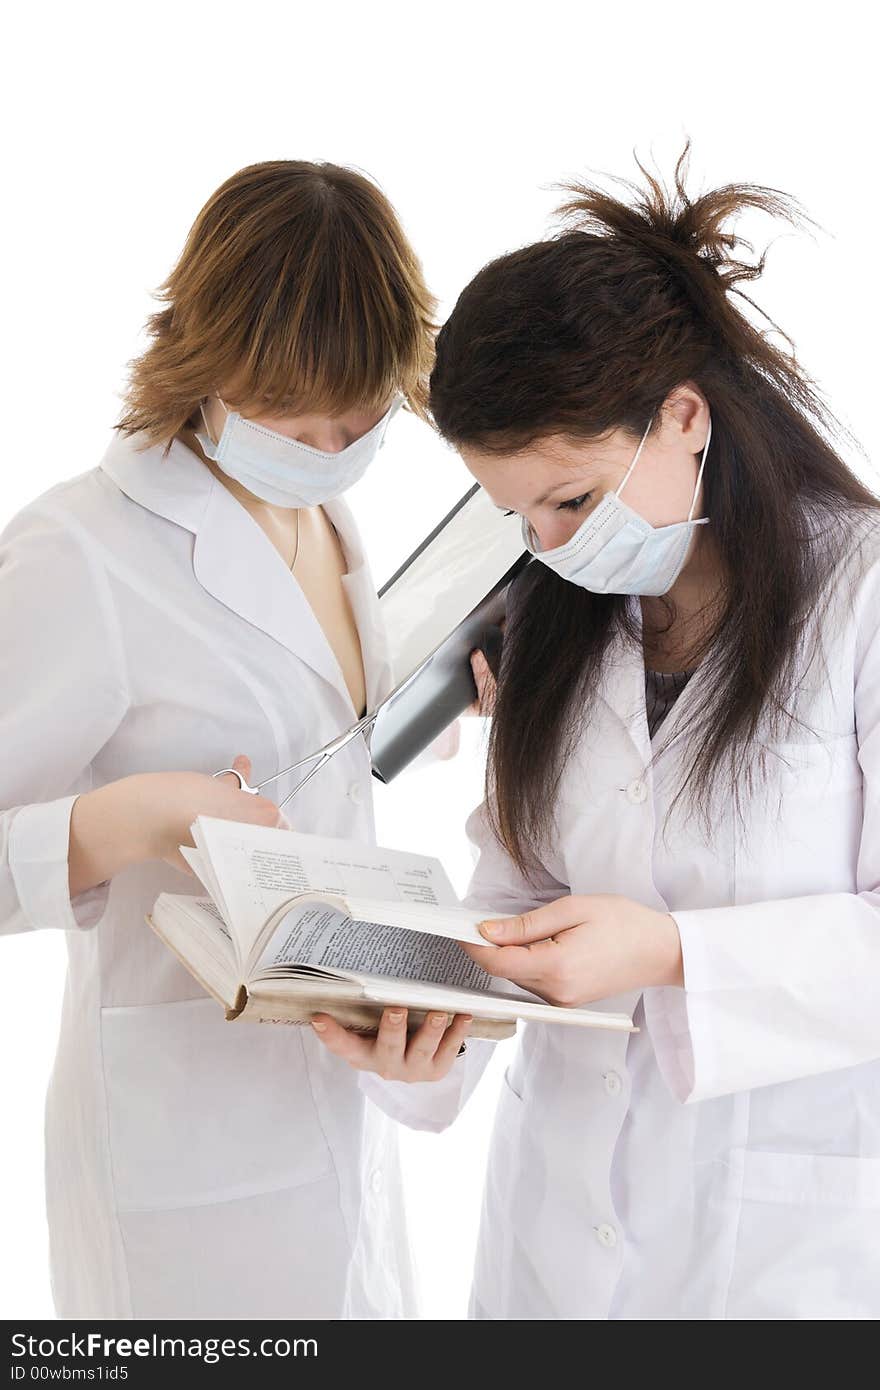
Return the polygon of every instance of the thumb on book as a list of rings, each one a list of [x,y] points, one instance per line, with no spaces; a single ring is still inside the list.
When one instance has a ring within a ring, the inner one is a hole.
[[[562,899],[516,916],[485,920],[479,924],[479,930],[487,940],[496,945],[522,945],[551,938],[555,933],[574,925],[567,899]]]

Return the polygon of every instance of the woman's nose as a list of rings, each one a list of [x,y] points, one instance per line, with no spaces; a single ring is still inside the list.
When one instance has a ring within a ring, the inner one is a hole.
[[[329,423],[323,426],[313,426],[298,432],[297,439],[306,446],[327,453],[339,453],[349,444],[349,437],[340,426]]]
[[[542,550],[550,550],[566,543],[574,534],[580,523],[580,518],[574,515],[568,516],[562,512],[551,518],[543,517],[538,520],[528,522],[533,537],[536,542],[536,549]]]

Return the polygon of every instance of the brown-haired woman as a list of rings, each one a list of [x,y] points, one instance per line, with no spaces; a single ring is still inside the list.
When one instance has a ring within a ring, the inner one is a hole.
[[[242,749],[235,771],[266,778],[346,729],[389,685],[374,588],[342,491],[367,467],[401,398],[423,416],[433,339],[433,302],[391,206],[367,177],[334,165],[280,161],[247,167],[225,182],[200,213],[150,326],[152,340],[133,368],[124,417],[100,466],[40,497],[12,521],[0,541],[0,642],[5,653],[0,781],[0,931],[67,930],[69,968],[61,1035],[47,1108],[47,1186],[53,1289],[59,1316],[67,1318],[399,1317],[412,1315],[410,1276],[391,1123],[364,1105],[354,1077],[302,1029],[233,1027],[143,923],[159,891],[196,892],[178,851],[198,813],[273,826],[280,818],[275,804],[211,773]],[[371,839],[369,750],[354,742],[298,798],[291,818],[316,833]]]
[[[494,1130],[472,1306],[477,1318],[866,1318],[880,1315],[880,534],[877,502],[834,450],[832,419],[802,369],[742,314],[730,294],[761,269],[740,262],[728,219],[748,207],[796,218],[796,205],[774,189],[735,185],[689,199],[682,157],[671,195],[651,176],[625,200],[581,184],[570,189],[562,233],[492,262],[467,286],[439,337],[430,406],[439,427],[499,506],[518,512],[532,553],[507,627],[491,738],[487,800],[470,825],[481,854],[468,901],[510,915],[472,952],[488,969],[556,1002],[635,1011],[636,1034],[527,1027],[507,1072]],[[460,1062],[417,1062],[390,1021],[375,1044],[353,1038],[325,1019],[322,1035],[336,1052],[391,1079],[369,1088],[398,1117],[428,1128],[448,1123],[475,1082],[488,1048],[474,1043]]]

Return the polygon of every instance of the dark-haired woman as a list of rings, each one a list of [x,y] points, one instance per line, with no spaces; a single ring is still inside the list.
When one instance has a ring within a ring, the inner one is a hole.
[[[54,1298],[63,1318],[397,1318],[414,1312],[393,1125],[364,1102],[354,1077],[302,1029],[229,1027],[220,1009],[143,923],[160,891],[199,893],[179,853],[197,814],[274,826],[279,810],[268,798],[246,794],[235,777],[211,778],[239,751],[236,770],[258,782],[336,736],[391,687],[373,582],[343,493],[370,465],[402,397],[424,415],[433,342],[432,299],[390,203],[367,177],[334,165],[274,160],[233,174],[199,213],[132,374],[122,424],[100,464],[25,507],[0,537],[0,645],[4,654],[0,723],[0,933],[54,928],[66,934],[69,968],[60,1038],[47,1106],[47,1195]],[[358,739],[298,796],[290,820],[317,833],[369,841],[374,837],[368,747]],[[294,784],[289,777],[272,787],[282,799]]]
[[[506,1074],[492,1144],[472,1305],[477,1318],[876,1318],[880,1313],[880,523],[876,503],[829,442],[832,421],[802,370],[740,312],[730,293],[754,270],[737,261],[727,218],[749,206],[795,217],[796,208],[775,190],[731,186],[689,201],[681,161],[671,196],[653,179],[627,203],[578,185],[565,208],[577,221],[556,237],[493,261],[467,286],[440,335],[430,403],[438,425],[500,508],[519,513],[532,554],[507,627],[491,739],[486,802],[470,823],[481,854],[468,901],[510,916],[473,953],[489,970],[557,1003],[632,1011],[640,1031],[630,1035],[528,1026]],[[354,1038],[324,1019],[322,1036],[335,1051],[369,1072],[366,1088],[404,1122],[432,1129],[448,1124],[474,1085],[489,1048],[473,1042],[458,1062],[416,1055],[400,1021],[387,1020],[376,1043]]]

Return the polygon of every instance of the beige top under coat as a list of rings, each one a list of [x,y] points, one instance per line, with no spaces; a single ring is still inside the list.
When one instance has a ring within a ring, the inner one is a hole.
[[[256,497],[204,455],[193,432],[185,430],[180,441],[199,457],[214,476],[250,514],[285,560],[310,606],[339,665],[357,717],[366,711],[366,685],[362,650],[356,621],[343,580],[347,572],[346,560],[339,536],[323,507],[284,508],[272,505]]]

